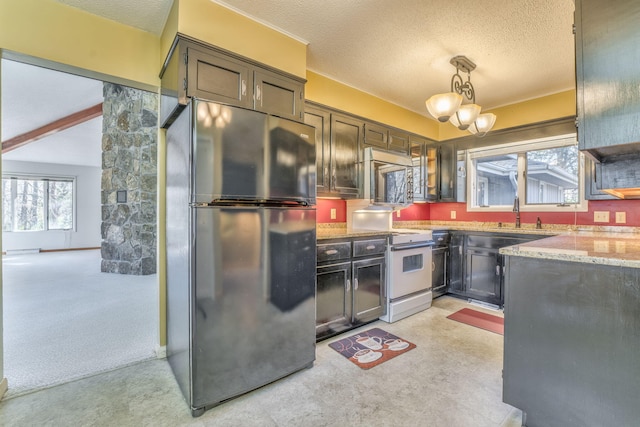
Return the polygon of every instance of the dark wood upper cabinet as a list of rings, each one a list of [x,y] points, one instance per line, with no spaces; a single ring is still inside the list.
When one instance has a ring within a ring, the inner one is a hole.
[[[576,62],[578,129],[579,148],[586,151],[598,160],[614,155],[621,154],[638,153],[638,143],[640,139],[640,35],[640,3],[636,0],[575,0]]]

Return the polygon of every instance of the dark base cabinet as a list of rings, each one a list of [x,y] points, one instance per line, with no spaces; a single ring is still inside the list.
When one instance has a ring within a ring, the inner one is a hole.
[[[539,235],[523,235],[502,233],[455,231],[451,235],[450,252],[450,267],[449,293],[465,298],[473,299],[502,307],[504,302],[503,263],[503,257],[499,253],[500,248],[548,237]]]
[[[503,382],[503,401],[522,410],[524,414],[523,425],[530,427],[556,426],[571,427],[639,426],[640,406],[638,402],[638,379],[640,375],[640,315],[640,269],[633,268],[511,256],[505,256],[505,320]]]
[[[317,291],[316,295],[317,299],[316,312],[316,336],[330,336],[348,330],[351,326],[351,315],[350,311],[351,303],[351,298],[350,285],[352,273],[351,261],[336,264],[317,267]]]
[[[449,251],[450,235],[448,231],[433,231],[433,238],[435,245],[432,250],[432,295],[434,299],[447,293],[449,284]]]
[[[318,244],[317,255],[318,263],[317,270],[316,315],[316,339],[321,340],[375,320],[385,314],[385,266],[386,237],[372,239],[343,239]]]

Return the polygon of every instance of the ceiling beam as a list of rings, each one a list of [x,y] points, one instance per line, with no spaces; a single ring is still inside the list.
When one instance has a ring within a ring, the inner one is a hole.
[[[2,142],[2,153],[4,154],[8,152],[40,139],[85,122],[101,115],[102,115],[102,103],[101,103],[54,121],[48,124],[33,130],[17,136]]]

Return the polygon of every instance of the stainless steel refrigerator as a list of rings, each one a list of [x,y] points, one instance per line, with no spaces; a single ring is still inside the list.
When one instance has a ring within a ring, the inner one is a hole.
[[[257,112],[193,99],[167,131],[166,234],[167,260],[167,353],[171,367],[193,415],[198,416],[210,407],[312,365],[315,358],[315,275],[316,253],[315,214],[315,130],[310,126]]]

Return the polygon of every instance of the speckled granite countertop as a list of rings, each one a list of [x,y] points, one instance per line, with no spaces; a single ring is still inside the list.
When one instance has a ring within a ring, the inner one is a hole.
[[[457,223],[417,221],[395,222],[393,227],[438,230],[454,230],[516,234],[537,234],[550,236],[538,240],[500,249],[500,254],[515,256],[607,265],[640,268],[640,227],[613,227],[546,225],[541,229],[536,229],[532,226],[516,229],[512,227],[498,227],[496,223]],[[387,235],[391,232],[377,231],[349,231],[341,224],[323,224],[317,228],[317,241],[330,239]]]
[[[383,237],[388,236],[391,232],[372,230],[349,230],[348,232],[346,228],[317,228],[317,239],[320,243],[321,240],[360,237],[376,237],[378,236]]]
[[[640,268],[640,233],[586,232],[569,232],[564,234],[508,247],[501,248],[499,252],[505,255],[576,262],[625,267]]]

